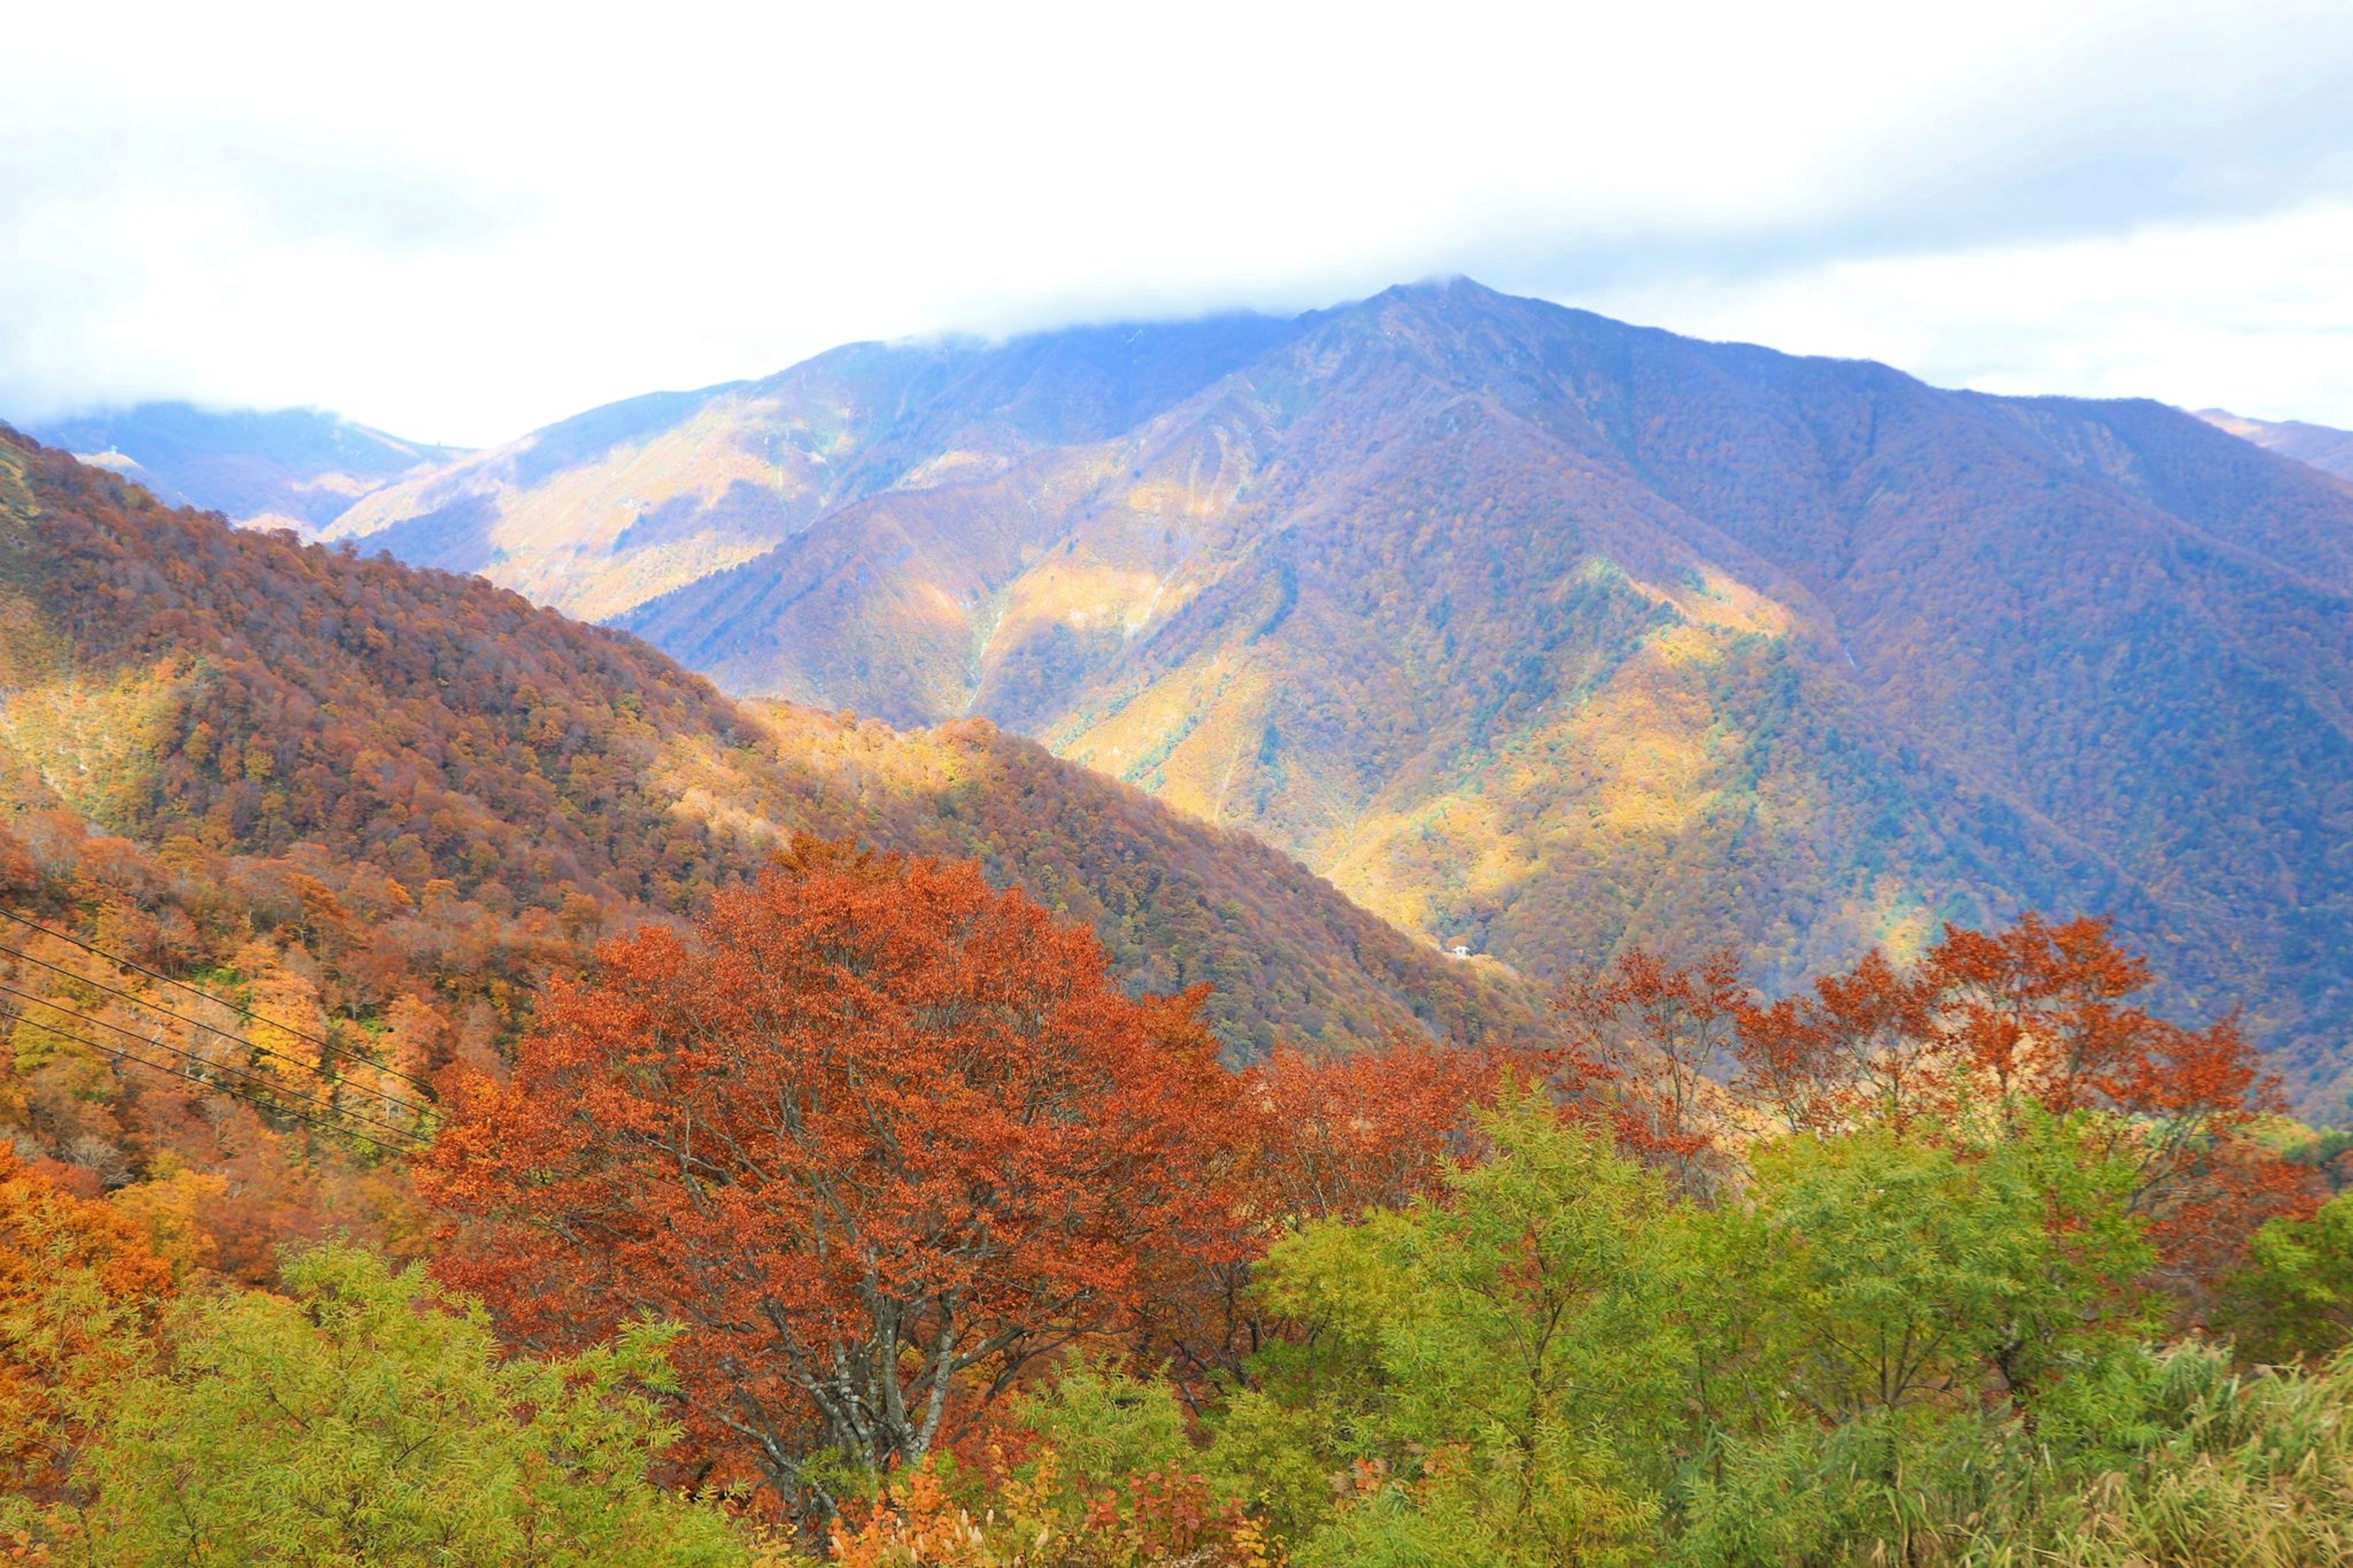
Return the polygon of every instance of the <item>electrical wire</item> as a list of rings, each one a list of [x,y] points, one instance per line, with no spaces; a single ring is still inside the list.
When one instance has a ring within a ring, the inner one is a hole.
[[[139,963],[98,948],[90,943],[1,907],[0,917],[40,932],[132,971],[220,1005],[237,1014],[280,1029],[292,1037],[329,1051],[336,1048],[329,1042]],[[431,1084],[389,1068],[383,1068],[388,1075],[407,1083],[431,1097],[435,1092]]]
[[[341,1108],[315,1093],[275,1082],[252,1069],[210,1060],[183,1047],[145,1037],[123,1026],[82,1012],[54,1000],[0,982],[0,992],[52,1010],[81,1023],[105,1029],[139,1042],[144,1047],[165,1050],[219,1073],[232,1075],[275,1096],[290,1096],[307,1101],[331,1116],[363,1121],[399,1138],[416,1138],[411,1131],[362,1111]],[[31,1020],[37,1026],[48,1027],[37,1019]]]
[[[142,1058],[122,1048],[90,1039],[37,1019],[26,1018],[22,1021],[58,1038],[78,1044],[115,1059],[195,1081],[203,1081],[195,1072]],[[272,1107],[278,1113],[322,1131],[333,1132],[371,1145],[388,1153],[404,1155],[413,1152],[415,1145],[395,1145],[342,1125],[283,1107]],[[174,1047],[161,1047],[184,1056],[190,1055]],[[192,1061],[202,1060],[190,1056]]]
[[[317,1107],[336,1116],[358,1116],[359,1121],[366,1121],[392,1132],[405,1132],[405,1128],[366,1111],[357,1111],[353,1109],[344,1109],[319,1095],[279,1083],[251,1067],[232,1067],[225,1062],[214,1062],[208,1058],[198,1058],[193,1050],[188,1050],[183,1046],[169,1046],[164,1041],[153,1041],[134,1029],[128,1029],[111,1019],[104,1019],[92,1013],[83,1013],[76,1007],[69,1007],[52,996],[42,996],[36,991],[25,991],[5,982],[0,982],[0,990],[12,996],[40,1005],[89,1024],[93,1024],[100,1029],[108,1029],[134,1041],[141,1041],[148,1046],[159,1046],[164,1050],[171,1050],[205,1064],[227,1074],[235,1074],[262,1085],[276,1095],[301,1095]],[[282,1062],[287,1062],[311,1074],[318,1074],[318,1068],[292,1058],[277,1058]],[[417,1116],[424,1116],[425,1110],[420,1107],[406,1107]],[[235,1035],[220,1037],[245,1046],[245,1041],[238,1041]],[[353,1085],[353,1088],[364,1088],[364,1085]]]
[[[153,1001],[86,976],[18,949],[0,944],[0,952],[27,962],[139,1007],[146,1008],[190,1026],[234,1042],[256,1053],[311,1071],[318,1071],[317,1067],[231,1031],[189,1017]],[[385,1090],[361,1084],[352,1086],[359,1091],[373,1095],[395,1109],[423,1115],[427,1109]],[[345,1048],[322,1044],[322,1049],[360,1061],[366,1059]],[[393,1069],[378,1068],[379,1071],[391,1073]]]

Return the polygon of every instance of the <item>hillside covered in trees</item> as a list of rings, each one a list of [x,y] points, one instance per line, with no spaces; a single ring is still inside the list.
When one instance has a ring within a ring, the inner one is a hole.
[[[1541,993],[1495,963],[1440,956],[1274,854],[969,719],[924,733],[731,699],[628,636],[579,625],[491,585],[169,510],[112,475],[10,437],[0,478],[0,1553],[21,1563],[479,1564],[1251,1568],[1377,1563],[2201,1563],[2327,1561],[2353,1538],[2345,1414],[2353,1407],[2353,1217],[2344,1137],[2294,1124],[2239,1021],[2170,1017],[2147,964],[2098,919],[1954,927],[1768,995],[1726,946],[1694,966],[1642,947]]]
[[[1261,845],[1195,824],[979,722],[922,735],[779,706],[743,707],[633,639],[580,626],[484,584],[234,530],[201,514],[166,510],[111,475],[14,441],[1,448],[0,790],[20,837],[113,835],[126,860],[204,855],[278,880],[296,875],[348,912],[305,943],[332,963],[342,947],[442,942],[459,929],[475,944],[589,940],[647,918],[691,915],[716,887],[744,879],[797,831],[973,858],[1100,932],[1127,984],[1163,990],[1213,984],[1219,1037],[1240,1054],[1261,1054],[1280,1039],[1364,1043],[1403,1026],[1465,1039],[1526,1026],[1530,994],[1497,966],[1457,963],[1392,931]],[[60,849],[61,876],[81,862]]]
[[[2159,405],[1994,397],[1936,390],[1887,368],[1685,340],[1457,282],[1413,287],[1286,322],[1060,335],[997,348],[842,350],[726,402],[727,419],[659,421],[496,498],[498,518],[540,520],[662,465],[735,455],[799,498],[765,554],[678,560],[703,576],[618,618],[731,689],[920,723],[981,713],[1204,819],[1255,831],[1404,928],[1554,977],[1635,941],[1694,950],[1731,929],[1752,974],[1778,987],[1886,940],[1916,946],[1947,918],[1982,921],[2024,908],[2112,910],[2189,1009],[2237,1000],[2316,1114],[2337,1114],[2353,1027],[2353,883],[2338,853],[2353,807],[2353,489]],[[720,501],[683,498],[644,512],[643,528],[681,540]]]
[[[2145,1007],[2147,970],[2096,921],[1946,932],[1914,963],[1880,955],[1767,1005],[1720,963],[1680,970],[1641,952],[1552,999],[1554,1044],[1474,1049],[1420,1041],[1227,1068],[1195,994],[1129,996],[1090,932],[959,864],[806,840],[686,929],[651,922],[603,947],[582,982],[549,984],[511,1049],[452,1059],[415,1146],[364,1148],[358,1112],[304,1120],[257,1052],[193,1062],[171,1091],[218,1106],[206,1121],[372,1189],[405,1227],[291,1245],[240,1284],[225,1232],[248,1193],[185,1165],[128,1180],[0,1147],[0,1551],[35,1563],[868,1564],[868,1568],[1256,1568],[1391,1564],[2299,1564],[2338,1560],[2353,1533],[2353,1212],[2340,1139],[2293,1141],[2236,1026],[2184,1027]],[[366,1047],[340,1053],[341,1089],[356,1086]]]
[[[1683,340],[1453,281],[1301,316],[1075,330],[1008,342],[850,345],[765,380],[617,404],[381,489],[335,522],[334,532],[637,629],[733,691],[874,715],[904,728],[983,715],[1207,821],[1250,829],[1407,931],[1556,977],[1637,941],[1692,951],[1734,929],[1751,974],[1777,987],[1867,949],[2026,908],[2109,910],[2154,954],[2175,1003],[2197,1010],[2237,997],[2313,1114],[2337,1114],[2353,1026],[2353,894],[2329,846],[2344,834],[2353,490],[2276,447],[2323,462],[2326,433],[2214,424],[2151,404],[1990,397],[1936,390],[1886,368]]]

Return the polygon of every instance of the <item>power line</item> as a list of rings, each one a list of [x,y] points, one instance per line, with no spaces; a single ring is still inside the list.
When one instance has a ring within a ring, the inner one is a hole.
[[[315,1072],[320,1070],[317,1067],[236,1033],[182,1015],[162,1005],[86,976],[19,950],[0,943],[0,953],[18,958],[138,1006],[147,1008],[195,1028],[234,1042],[252,1051]],[[353,1087],[384,1100],[389,1105],[415,1114],[424,1114],[427,1109],[387,1091],[355,1083]],[[356,1060],[365,1061],[354,1052],[343,1051]],[[330,1053],[339,1052],[339,1047],[322,1046]],[[389,1074],[393,1069],[377,1068]]]
[[[22,1021],[59,1039],[70,1041],[111,1058],[176,1077],[203,1081],[195,1071],[144,1059],[121,1047],[90,1039],[36,1018],[27,1018]],[[333,1121],[284,1106],[269,1107],[277,1113],[321,1130],[337,1132],[393,1153],[411,1152],[408,1145],[396,1145]],[[165,1042],[145,1042],[201,1065],[216,1066]]]
[[[332,1128],[387,1147],[382,1140],[342,1125],[345,1120],[362,1121],[397,1139],[409,1141],[403,1148],[422,1141],[415,1132],[364,1112],[341,1109],[329,1100],[290,1085],[276,1083],[251,1069],[212,1060],[165,1039],[149,1037],[123,1026],[2,984],[0,991],[59,1013],[75,1021],[113,1032],[149,1049],[167,1052],[190,1065],[185,1070],[164,1067],[133,1056],[123,1058],[202,1082],[198,1068],[229,1081],[214,1083],[214,1087],[256,1098],[267,1093],[272,1102],[264,1107],[317,1126]],[[25,1023],[93,1047],[120,1055],[119,1049],[58,1028],[55,1025],[20,1014]],[[320,1115],[278,1101],[295,1100],[315,1108]]]
[[[398,1137],[415,1138],[410,1131],[364,1112],[339,1108],[330,1100],[291,1086],[279,1084],[252,1069],[214,1061],[166,1041],[148,1038],[123,1026],[79,1011],[51,999],[0,982],[0,992],[52,1009],[78,1021],[123,1036],[151,1048],[164,1049],[217,1072],[237,1077],[275,1095],[290,1095],[307,1101],[331,1115],[362,1120]],[[37,1026],[48,1027],[34,1018]]]
[[[0,916],[123,967],[224,1007],[245,1017],[279,1028],[295,1037],[330,1051],[336,1048],[332,1044],[132,961],[106,952],[65,932],[59,931],[6,909],[0,909]],[[431,1084],[389,1068],[380,1069],[431,1096],[435,1093]]]
[[[363,1121],[396,1137],[412,1139],[417,1136],[407,1129],[363,1111],[338,1107],[330,1100],[291,1085],[279,1083],[251,1068],[216,1061],[161,1038],[152,1038],[124,1026],[0,982],[0,992],[52,1010],[81,1023],[107,1030],[140,1043],[144,1047],[167,1051],[191,1063],[241,1081],[223,1086],[252,1092],[257,1089],[277,1098],[292,1098],[307,1102],[331,1117]],[[40,1027],[51,1027],[36,1018],[26,1020]],[[299,1116],[306,1113],[289,1109],[286,1113]]]
[[[113,1058],[174,1076],[197,1079],[197,1074],[164,1064],[146,1060],[122,1048],[94,1041],[37,1019],[26,1018],[24,1022],[52,1036],[81,1046]],[[412,1152],[411,1146],[390,1144],[365,1133],[293,1110],[276,1106],[277,1112],[315,1128],[365,1142],[389,1154],[406,1154]],[[176,1047],[161,1046],[183,1056],[189,1056]]]

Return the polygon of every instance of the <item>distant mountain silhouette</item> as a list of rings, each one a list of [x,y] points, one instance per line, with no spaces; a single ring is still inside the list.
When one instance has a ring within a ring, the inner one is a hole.
[[[852,344],[764,381],[641,397],[595,410],[370,496],[340,519],[328,536],[361,538],[414,563],[479,573],[571,614],[600,619],[763,552],[841,505],[891,488],[994,468],[1018,454],[1107,439],[1234,370],[1296,330],[1292,324],[1247,316],[1179,325],[1080,330],[991,348],[978,343]]]
[[[2158,403],[1996,397],[1934,389],[1886,367],[1685,340],[1455,280],[1304,316],[1059,332],[999,345],[852,346],[762,382],[606,410],[373,496],[337,526],[459,566],[639,632],[733,689],[920,725],[984,714],[1208,820],[1260,833],[1407,930],[1499,955],[1539,977],[1576,971],[1635,939],[1687,949],[1731,939],[1764,984],[2021,907],[2114,910],[2189,1008],[2243,1002],[2310,1108],[2336,1109],[2353,1021],[2353,487]]]
[[[241,524],[286,526],[311,532],[335,520],[359,497],[400,475],[448,462],[461,449],[402,440],[326,412],[304,408],[270,412],[207,410],[182,402],[158,402],[38,424],[31,431],[37,438],[133,479],[170,503],[219,510]]]
[[[2299,421],[2270,422],[2243,417],[2221,409],[2198,410],[2198,417],[2255,444],[2344,479],[2353,479],[2353,433]]]

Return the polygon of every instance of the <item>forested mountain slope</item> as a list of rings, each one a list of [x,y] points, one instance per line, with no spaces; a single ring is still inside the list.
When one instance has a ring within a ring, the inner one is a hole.
[[[2190,1006],[2243,999],[2281,1061],[2325,1110],[2353,1022],[2353,488],[2158,405],[1991,397],[1935,390],[1886,367],[1694,342],[1458,283],[1412,288],[1301,321],[1253,361],[1119,434],[910,480],[834,510],[762,557],[645,605],[622,620],[728,686],[917,723],[986,713],[1207,819],[1258,830],[1398,923],[1556,973],[1635,937],[1690,945],[1733,934],[1767,983],[1844,959],[1863,944],[2025,905],[2115,910]]]
[[[984,715],[1207,820],[1258,832],[1410,931],[1493,952],[1539,976],[1583,967],[1633,938],[1689,948],[1730,936],[1766,984],[1849,961],[1862,945],[2018,909],[2114,910],[2190,1007],[2242,998],[2317,1113],[2332,1113],[2353,1027],[2353,865],[2346,860],[2353,489],[2160,405],[1989,397],[1933,389],[1885,367],[1687,341],[1455,281],[1303,316],[1079,331],[987,344],[852,345],[762,382],[621,404],[373,495],[336,526],[405,558],[463,569],[640,632],[731,690],[875,715],[903,728]]]
[[[1528,1025],[1529,991],[1497,965],[1452,961],[1387,927],[1262,845],[1186,819],[981,722],[916,736],[780,706],[743,707],[630,637],[579,625],[484,583],[229,528],[216,517],[167,510],[115,477],[7,434],[0,441],[0,802],[12,820],[76,818],[195,863],[206,856],[272,859],[333,885],[359,879],[390,907],[421,907],[492,943],[523,925],[592,933],[659,911],[691,911],[714,886],[748,874],[791,829],[984,859],[992,872],[1094,926],[1131,984],[1216,984],[1212,1016],[1228,1043],[1247,1052],[1286,1037],[1350,1043],[1422,1018],[1436,1032],[1470,1037]]]
[[[832,510],[876,491],[998,473],[1029,452],[1111,437],[1229,372],[1297,331],[1295,324],[1246,316],[1181,324],[1072,331],[993,348],[972,342],[849,345],[763,381],[645,396],[596,410],[371,495],[338,520],[325,536],[360,538],[410,563],[476,573],[586,619],[610,617],[662,593],[758,555]]]

